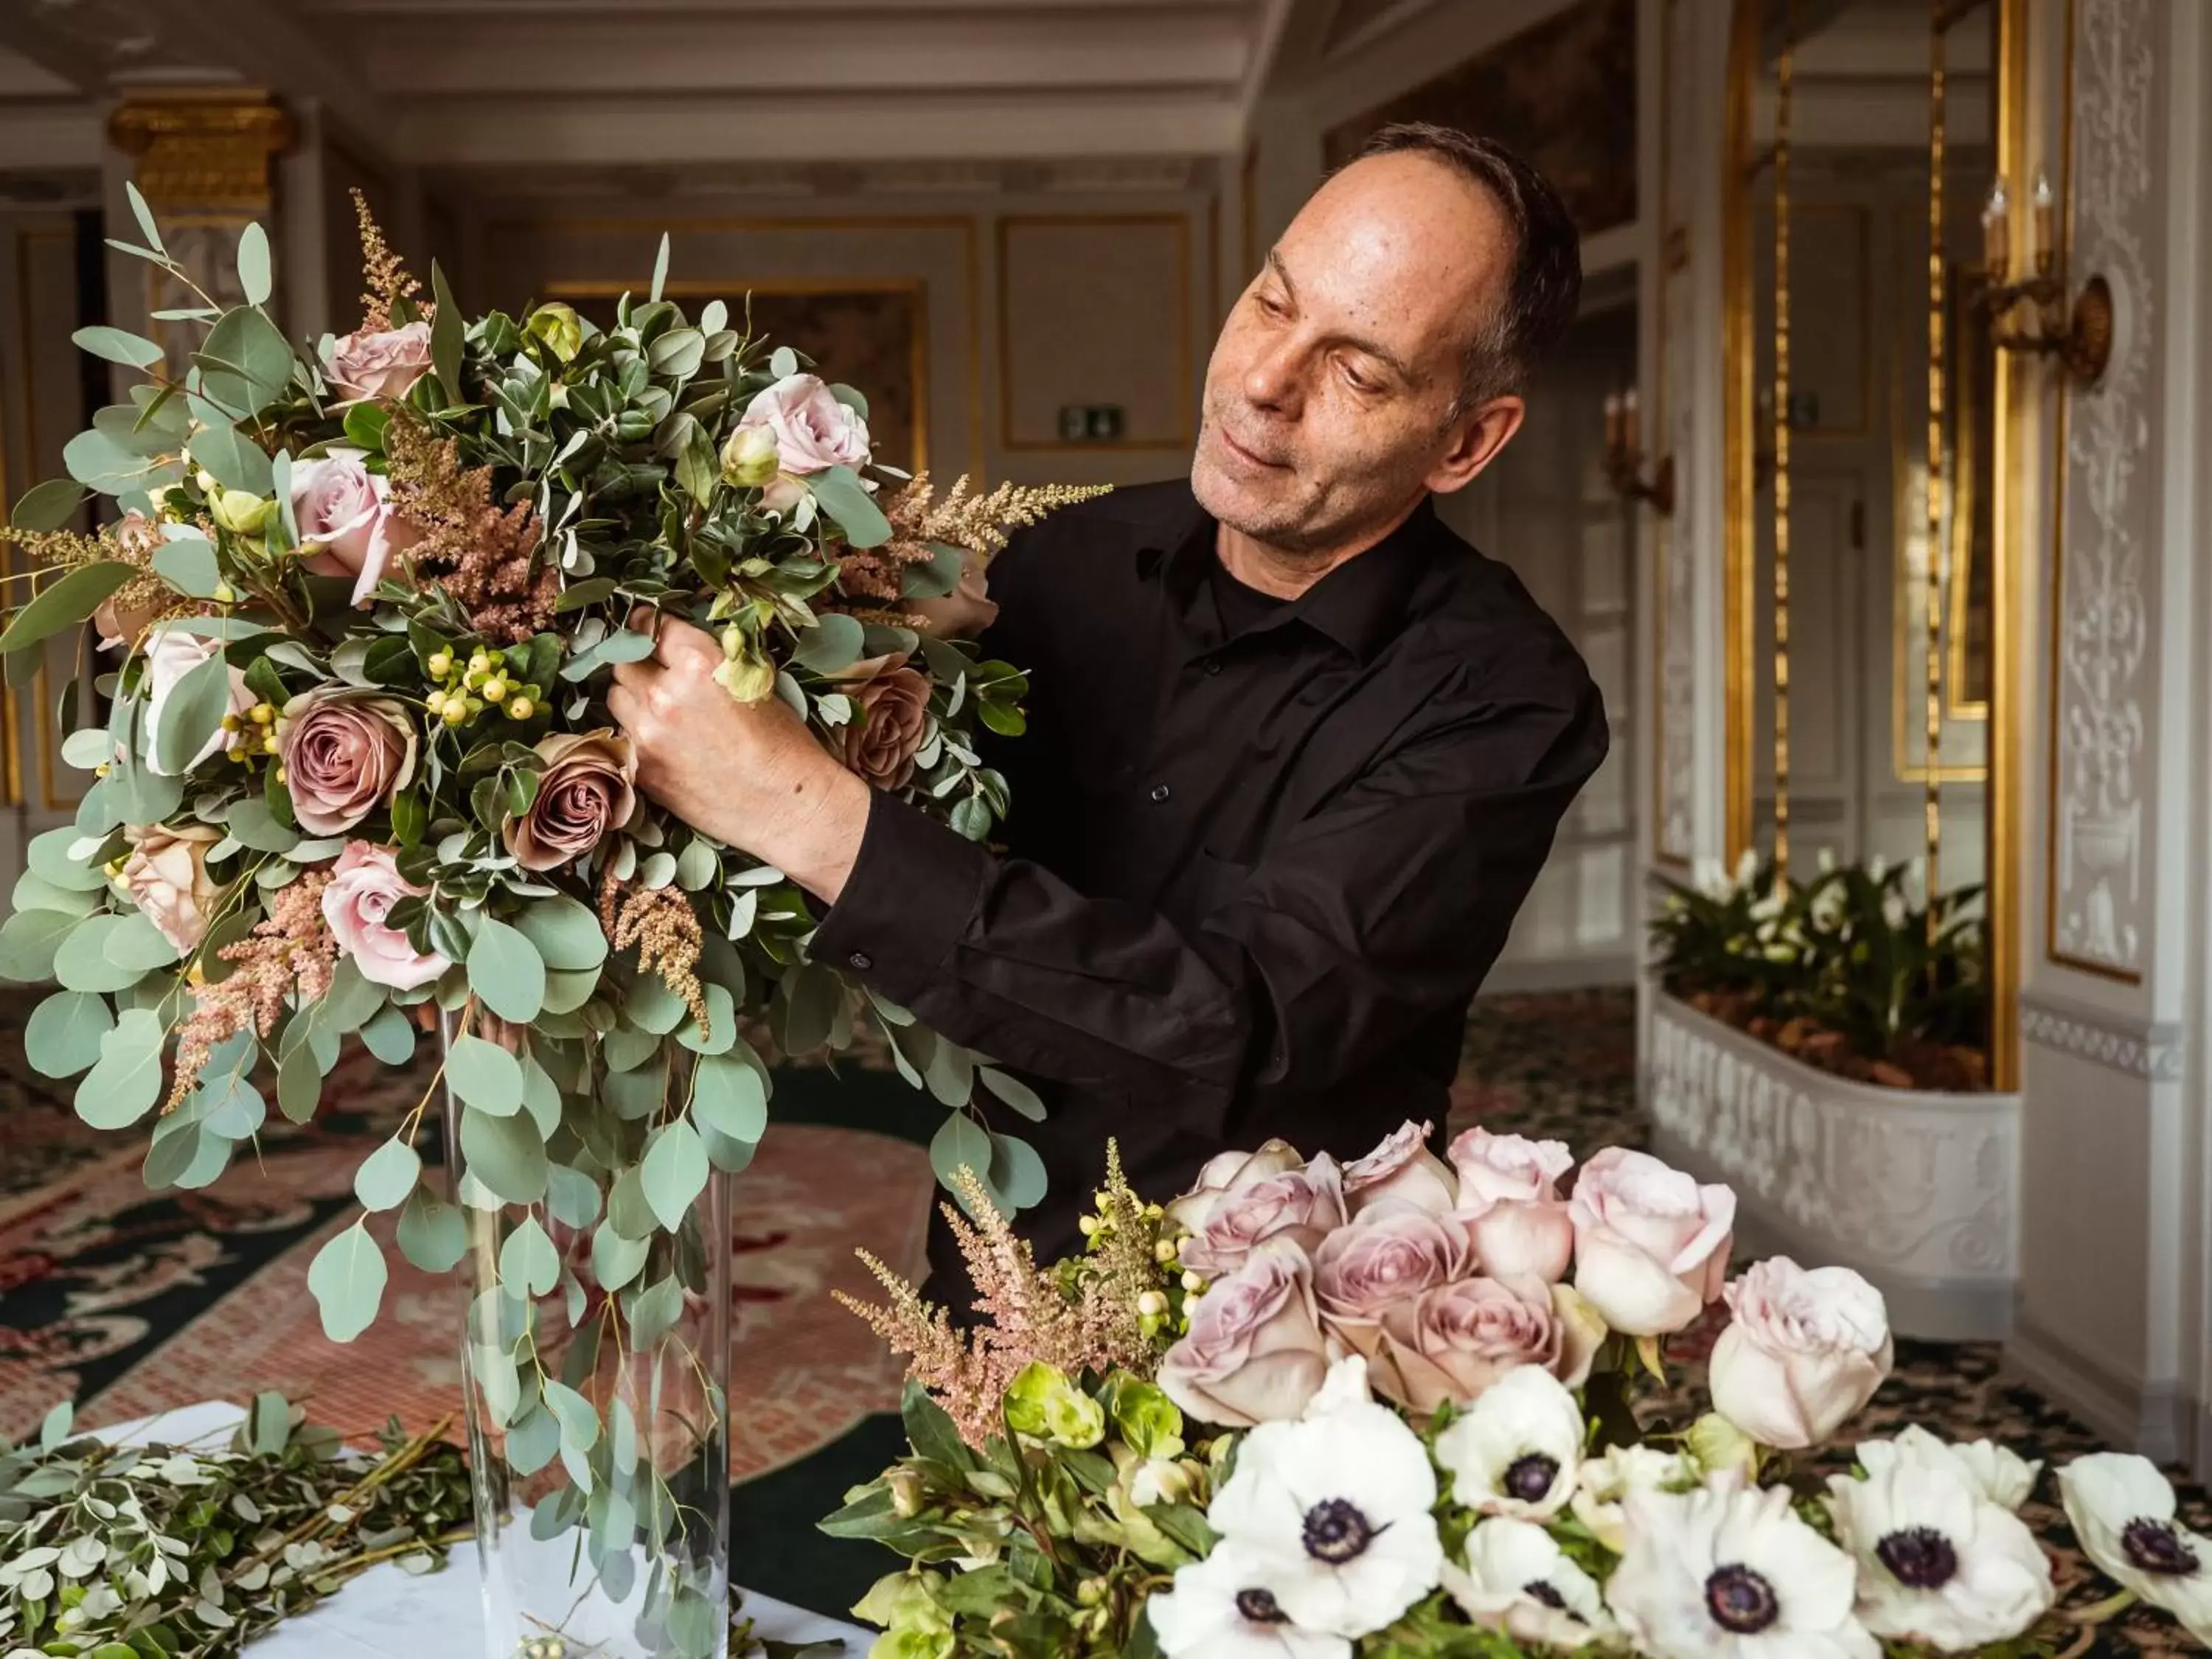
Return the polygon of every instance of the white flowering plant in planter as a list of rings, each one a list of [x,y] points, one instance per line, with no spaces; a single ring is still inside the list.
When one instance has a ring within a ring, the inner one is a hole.
[[[2080,1651],[2093,1626],[2136,1598],[2167,1610],[2199,1641],[2212,1638],[2212,1544],[2177,1522],[2173,1488],[2147,1460],[2106,1453],[2077,1459],[2056,1477],[2081,1549],[2122,1588],[2092,1609],[2060,1610],[2051,1559],[2020,1515],[2043,1468],[1988,1438],[1955,1445],[1917,1427],[1857,1442],[1850,1470],[1818,1480],[1792,1462],[1838,1443],[1889,1373],[1893,1352],[1881,1295],[1854,1272],[1771,1258],[1728,1279],[1735,1199],[1642,1152],[1608,1148],[1576,1170],[1565,1146],[1470,1129],[1438,1158],[1411,1122],[1364,1159],[1305,1158],[1280,1141],[1216,1158],[1174,1203],[1146,1204],[1110,1165],[1084,1256],[1040,1271],[1003,1221],[960,1225],[986,1322],[965,1333],[883,1269],[890,1304],[860,1310],[913,1364],[906,1405],[911,1452],[823,1524],[833,1535],[877,1540],[907,1559],[854,1611],[885,1628],[871,1659],[1067,1655],[1262,1659],[1489,1659],[1606,1651],[1666,1659],[1879,1659],[1949,1653],[2008,1659]],[[1691,1421],[1660,1420],[1667,1346],[1720,1302],[1729,1315],[1709,1361],[1710,1410]]]

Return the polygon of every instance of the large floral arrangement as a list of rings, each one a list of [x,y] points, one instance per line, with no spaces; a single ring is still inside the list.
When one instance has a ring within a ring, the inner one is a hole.
[[[1890,1087],[1975,1091],[1985,1088],[1988,1005],[1982,889],[1969,884],[1928,898],[1920,863],[1840,864],[1824,852],[1813,878],[1778,878],[1772,862],[1748,851],[1731,875],[1716,860],[1705,860],[1688,884],[1669,883],[1666,902],[1650,927],[1661,978],[1669,992],[1824,1070]]]
[[[1005,487],[981,498],[873,463],[863,394],[820,380],[716,301],[694,319],[662,296],[667,242],[648,295],[623,297],[607,329],[558,304],[465,318],[434,266],[430,301],[386,248],[363,207],[367,314],[355,332],[297,350],[270,318],[268,239],[249,226],[236,250],[245,304],[162,314],[203,337],[175,370],[156,343],[106,326],[80,331],[83,349],[146,377],[66,448],[70,477],[30,490],[4,535],[33,556],[39,585],[0,637],[12,673],[94,623],[107,653],[96,683],[105,709],[71,704],[65,756],[97,774],[73,824],[36,838],[0,940],[0,974],[62,985],[29,1021],[28,1057],[48,1075],[76,1076],[80,1115],[113,1130],[158,1112],[146,1170],[153,1185],[204,1186],[264,1121],[264,1060],[285,1115],[307,1120],[346,1039],[401,1061],[430,1010],[446,1014],[467,1201],[529,1212],[501,1267],[541,1297],[572,1289],[575,1261],[649,1309],[698,1286],[698,1260],[663,1248],[714,1170],[742,1169],[766,1122],[767,1069],[741,1034],[741,1017],[761,1012],[787,1052],[843,1047],[872,1024],[952,1116],[951,1144],[985,1154],[998,1202],[1033,1202],[1035,1158],[964,1116],[977,1084],[1034,1114],[1028,1091],[805,956],[813,916],[793,884],[647,803],[603,697],[613,667],[651,654],[659,617],[680,617],[720,633],[722,684],[736,700],[782,699],[855,771],[981,840],[1008,807],[1006,783],[976,753],[978,731],[1019,732],[1024,681],[948,627],[965,577],[1018,526],[1087,491]],[[450,1270],[465,1249],[461,1215],[421,1173],[419,1108],[359,1171],[362,1213],[399,1210],[398,1247],[422,1267]],[[387,1273],[378,1239],[359,1224],[332,1238],[310,1275],[329,1334],[345,1340],[374,1319]],[[88,491],[112,497],[120,516],[90,536],[65,530]],[[146,246],[128,249],[190,285],[134,192]],[[538,1394],[529,1358],[495,1411],[526,1417]]]
[[[1274,1142],[1213,1159],[1191,1194],[1148,1205],[1110,1170],[1082,1256],[1040,1272],[1004,1222],[959,1227],[988,1322],[965,1333],[887,1273],[890,1303],[861,1310],[914,1363],[905,1408],[912,1452],[823,1524],[832,1534],[881,1540],[911,1564],[880,1581],[855,1612],[885,1627],[872,1659],[1082,1654],[1249,1659],[1406,1659],[1610,1650],[1667,1659],[1856,1659],[1937,1653],[2023,1656],[2079,1650],[2091,1625],[2135,1596],[2172,1611],[2198,1639],[2212,1638],[2212,1542],[2179,1527],[2169,1483],[2141,1457],[2083,1456],[2057,1475],[2076,1537],[2122,1594],[2086,1613],[2058,1612],[2052,1564],[2019,1514],[2042,1469],[1990,1440],[1953,1445],[1918,1428],[1858,1443],[1850,1470],[1819,1480],[1791,1462],[1837,1441],[1889,1372],[1893,1347],[1881,1295],[1852,1271],[1768,1259],[1729,1279],[1735,1197],[1636,1151],[1606,1149],[1576,1170],[1565,1146],[1470,1129],[1439,1159],[1412,1123],[1366,1158],[1346,1165]],[[1670,1425],[1658,1419],[1666,1342],[1723,1301],[1729,1318],[1710,1355],[1710,1412]]]

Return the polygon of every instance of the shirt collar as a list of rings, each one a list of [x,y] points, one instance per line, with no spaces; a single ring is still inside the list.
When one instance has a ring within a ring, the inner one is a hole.
[[[1299,620],[1364,663],[1401,629],[1414,586],[1433,554],[1437,522],[1432,498],[1425,498],[1409,517],[1377,543],[1336,567],[1299,599],[1286,605],[1278,621]],[[1186,489],[1140,528],[1136,556],[1140,575],[1162,578],[1185,606],[1205,579],[1215,554],[1216,523]]]

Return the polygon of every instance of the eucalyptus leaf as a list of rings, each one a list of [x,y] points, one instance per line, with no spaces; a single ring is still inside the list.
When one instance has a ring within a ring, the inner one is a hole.
[[[120,562],[105,561],[74,567],[45,587],[18,611],[0,638],[0,655],[12,653],[78,627],[89,619],[97,607],[137,574],[136,567]]]
[[[537,1018],[544,1006],[546,986],[544,961],[531,940],[514,927],[489,915],[482,918],[466,961],[471,988],[494,1013],[512,1023],[526,1025]]]
[[[100,1060],[102,1042],[117,1023],[104,998],[88,992],[61,992],[43,1000],[33,1012],[26,1026],[24,1039],[27,1056],[33,1067],[47,1077],[65,1078],[89,1069]]]
[[[532,1119],[520,1111],[506,1116],[492,1115],[471,1106],[464,1109],[459,1139],[465,1167],[486,1188],[507,1203],[522,1205],[538,1202],[544,1196],[548,1178],[548,1165],[544,1142]]]
[[[267,302],[273,290],[270,251],[267,234],[258,222],[249,222],[240,234],[237,247],[235,262],[241,290],[248,302],[258,307]]]
[[[366,1210],[374,1212],[398,1208],[406,1202],[416,1188],[422,1169],[422,1160],[412,1146],[396,1137],[382,1143],[357,1169],[354,1184],[355,1194]]]
[[[313,1258],[308,1272],[308,1288],[316,1299],[325,1334],[332,1342],[349,1343],[374,1323],[389,1275],[380,1249],[362,1224],[356,1223],[327,1242]]]
[[[447,1080],[464,1103],[476,1112],[499,1118],[511,1116],[522,1107],[525,1079],[516,1056],[500,1045],[470,1033],[456,1037],[449,1046],[446,1064]]]
[[[460,1210],[418,1186],[407,1200],[398,1221],[396,1239],[404,1257],[420,1270],[434,1273],[447,1273],[460,1261],[467,1249],[467,1225]]]

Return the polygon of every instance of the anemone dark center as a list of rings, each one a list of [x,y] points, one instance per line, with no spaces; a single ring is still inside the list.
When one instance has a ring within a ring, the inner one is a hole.
[[[1875,1555],[1901,1584],[1917,1589],[1938,1589],[1956,1576],[1959,1562],[1954,1547],[1941,1532],[1924,1527],[1905,1529],[1885,1536],[1876,1546]]]
[[[1523,1594],[1553,1610],[1565,1610],[1566,1604],[1561,1593],[1547,1581],[1538,1579],[1523,1585]]]
[[[1240,1616],[1249,1622],[1268,1625],[1288,1623],[1288,1616],[1280,1608],[1273,1593],[1263,1587],[1240,1590],[1236,1596],[1236,1605]]]
[[[1705,1583],[1705,1601],[1715,1623],[1733,1633],[1746,1635],[1757,1634],[1772,1626],[1779,1617],[1779,1602],[1771,1584],[1764,1577],[1740,1565],[1726,1565],[1717,1568]]]
[[[1328,1499],[1309,1510],[1304,1522],[1303,1541],[1307,1553],[1316,1559],[1332,1565],[1343,1565],[1364,1554],[1376,1532],[1362,1512],[1346,1499]]]
[[[2170,1522],[2140,1516],[2128,1522],[2122,1534],[2123,1548],[2130,1563],[2145,1571],[2182,1577],[2196,1573],[2200,1565],[2196,1551],[2177,1534]]]
[[[1548,1497],[1559,1473],[1559,1461],[1541,1453],[1530,1453],[1516,1459],[1504,1471],[1502,1485],[1504,1494],[1522,1503],[1537,1504]]]

